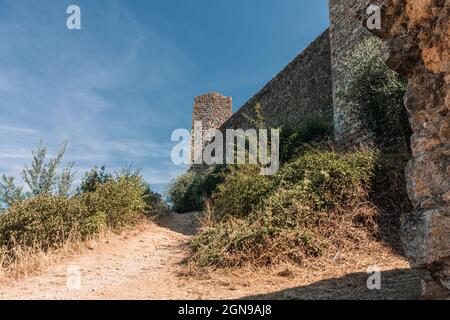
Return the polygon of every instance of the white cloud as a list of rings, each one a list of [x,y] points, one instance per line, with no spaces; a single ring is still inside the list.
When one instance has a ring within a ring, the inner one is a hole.
[[[139,24],[130,12],[115,1],[91,7],[90,20],[84,21],[82,31],[68,31],[60,20],[60,1],[47,2],[31,1],[26,6],[15,1],[7,1],[9,19],[0,20],[0,113],[0,136],[0,173],[19,175],[23,163],[31,162],[31,151],[42,137],[49,145],[49,149],[54,153],[62,139],[69,139],[66,161],[76,161],[76,168],[80,171],[95,165],[107,165],[113,169],[132,162],[145,168],[146,176],[150,181],[167,182],[174,174],[161,171],[168,168],[165,163],[170,159],[170,137],[150,136],[148,131],[140,136],[136,131],[134,125],[151,127],[160,123],[161,117],[153,108],[155,100],[168,100],[163,90],[171,82],[182,77],[181,73],[191,66],[175,45],[161,38],[153,31]],[[150,91],[159,93],[158,97],[138,97],[134,94]],[[126,114],[127,108],[139,108],[139,114]]]
[[[0,125],[0,135],[3,136],[10,134],[25,134],[32,135],[37,134],[37,131],[33,129],[29,128],[17,127]]]

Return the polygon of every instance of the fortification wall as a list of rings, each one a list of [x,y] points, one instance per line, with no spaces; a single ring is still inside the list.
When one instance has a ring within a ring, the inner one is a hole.
[[[369,32],[364,27],[361,21],[358,17],[359,13],[364,11],[371,2],[366,0],[329,0],[330,16],[330,36],[331,58],[331,71],[333,94],[333,108],[334,106],[333,119],[336,144],[343,149],[348,149],[356,145],[370,141],[369,136],[351,113],[351,107],[352,102],[342,99],[338,94],[345,89],[348,78],[348,72],[345,67],[345,63],[349,58],[355,48],[365,37],[369,36]]]
[[[358,122],[351,110],[352,102],[344,100],[340,95],[345,89],[349,74],[345,67],[346,62],[357,45],[366,37],[371,36],[360,19],[361,15],[371,3],[383,3],[387,0],[329,0],[330,16],[330,29],[324,32],[278,74],[250,99],[233,115],[228,111],[222,112],[220,100],[215,102],[219,105],[218,111],[211,108],[204,108],[204,111],[194,111],[194,121],[202,118],[208,128],[216,126],[224,130],[228,128],[239,128],[246,129],[255,127],[255,106],[259,103],[261,107],[261,112],[268,127],[276,127],[288,124],[295,126],[299,125],[306,115],[316,112],[323,114],[334,125],[335,137],[337,146],[344,150],[360,144],[370,142],[370,137]],[[224,116],[230,114],[229,118]]]
[[[222,125],[221,129],[234,128],[246,129],[256,127],[252,121],[255,117],[255,107],[257,103],[261,103],[261,112],[266,121],[266,126],[275,127],[287,124],[298,125],[307,113],[316,112],[324,114],[331,123],[333,110],[331,78],[330,43],[328,29],[319,37],[258,92]]]
[[[318,112],[324,114],[334,126],[337,145],[343,149],[348,149],[356,145],[370,141],[370,137],[362,128],[350,111],[351,101],[346,101],[338,96],[345,88],[349,74],[345,68],[345,62],[357,45],[369,34],[358,17],[370,4],[370,0],[329,0],[330,14],[330,29],[326,31],[320,36],[245,104],[229,119],[221,126],[222,130],[229,128],[240,128],[247,129],[255,126],[251,119],[255,119],[255,107],[257,103],[261,103],[261,111],[268,127],[275,127],[288,124],[299,125],[307,114]]]

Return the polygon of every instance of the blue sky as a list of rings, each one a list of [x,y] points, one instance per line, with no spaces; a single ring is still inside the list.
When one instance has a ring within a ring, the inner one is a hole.
[[[190,129],[193,99],[196,95],[213,91],[232,97],[235,111],[298,54],[328,26],[328,1],[292,0],[162,0],[158,1],[144,0],[0,0],[0,174],[18,176],[23,165],[31,161],[31,151],[42,138],[48,144],[51,154],[55,152],[59,143],[64,139],[70,140],[65,160],[74,162],[80,179],[83,172],[94,166],[106,165],[108,169],[115,170],[130,162],[141,168],[145,179],[158,191],[162,191],[165,184],[186,169],[171,164],[170,152],[174,144],[170,140],[172,130],[179,128]],[[69,31],[66,27],[66,9],[71,3],[81,6],[82,30]]]

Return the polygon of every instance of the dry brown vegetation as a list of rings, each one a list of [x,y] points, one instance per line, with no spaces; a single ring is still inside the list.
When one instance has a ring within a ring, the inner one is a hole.
[[[206,206],[206,212],[201,222],[200,233],[192,239],[190,261],[200,267],[240,267],[250,264],[256,266],[269,266],[285,263],[302,265],[307,261],[319,261],[321,256],[364,246],[368,243],[380,241],[400,249],[398,233],[400,215],[409,203],[404,187],[404,179],[397,166],[391,167],[387,164],[391,161],[383,155],[382,161],[376,158],[382,155],[369,151],[357,151],[341,154],[331,151],[309,149],[300,156],[284,165],[279,173],[272,177],[260,177],[258,168],[254,166],[245,166],[230,169]]]
[[[56,256],[48,256],[49,265],[39,271],[31,270],[32,274],[0,283],[0,299],[241,299],[253,298],[260,299],[417,299],[420,294],[420,281],[417,275],[409,269],[407,262],[389,247],[377,241],[361,242],[359,247],[337,252],[330,252],[319,259],[305,261],[304,265],[280,264],[276,266],[259,268],[251,266],[225,269],[192,268],[182,263],[188,254],[187,246],[196,225],[196,215],[190,214],[183,215],[169,214],[157,225],[153,223],[144,223],[119,234],[107,234],[85,244],[71,252],[62,252]],[[378,265],[382,271],[382,290],[369,291],[366,286],[368,266]],[[67,266],[78,265],[82,273],[82,285],[80,290],[67,290],[66,279]]]

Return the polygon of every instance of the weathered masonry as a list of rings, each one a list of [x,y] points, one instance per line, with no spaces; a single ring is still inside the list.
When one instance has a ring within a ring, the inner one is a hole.
[[[330,44],[329,31],[327,30],[300,54],[266,85],[223,124],[221,128],[238,128],[247,129],[253,125],[250,120],[255,117],[255,104],[260,103],[262,115],[266,120],[268,126],[273,127],[287,123],[296,124],[300,123],[305,114],[313,112],[321,113],[331,121],[333,112],[330,53]]]
[[[196,122],[200,121],[202,124],[202,138],[209,129],[214,129],[218,128],[232,116],[232,98],[223,96],[217,93],[209,93],[195,98],[192,120],[193,132],[192,140],[191,144],[193,145],[196,138],[194,127]],[[195,150],[192,148],[191,161],[195,162],[194,156]]]
[[[411,140],[412,158],[406,169],[408,193],[416,209],[413,213],[406,215],[402,230],[402,236],[407,256],[414,267],[430,270],[430,277],[424,279],[423,295],[427,297],[449,297],[450,283],[450,0],[388,0],[383,9],[383,28],[375,34],[386,40],[386,63],[396,71],[408,77],[408,91],[405,98],[405,105],[410,116],[410,122],[414,133]]]

